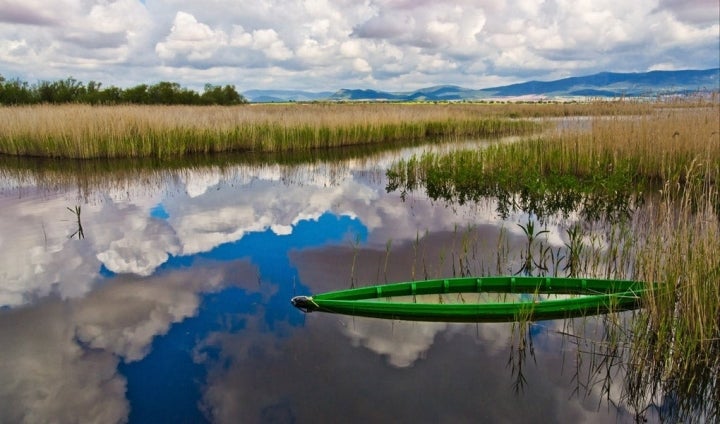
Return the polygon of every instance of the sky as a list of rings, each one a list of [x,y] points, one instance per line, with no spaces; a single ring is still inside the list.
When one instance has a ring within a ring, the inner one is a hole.
[[[450,83],[470,88],[484,88],[530,80],[549,80],[604,71],[629,72],[682,69],[706,69],[720,67],[720,5],[717,0],[579,0],[463,0],[452,2],[441,0],[250,0],[0,0],[0,75],[33,83],[72,77],[85,82],[92,80],[121,87],[164,81],[177,82],[186,87],[201,88],[207,83],[235,85],[239,91],[258,89],[333,91],[342,88],[369,88],[392,91],[403,91]]]

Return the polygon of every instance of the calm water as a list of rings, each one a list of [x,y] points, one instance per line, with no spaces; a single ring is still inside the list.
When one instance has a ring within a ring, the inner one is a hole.
[[[384,170],[390,162],[411,152],[407,150],[330,164],[206,167],[100,178],[90,185],[74,183],[74,178],[2,171],[0,190],[0,422],[264,423],[395,422],[437,423],[488,422],[631,422],[634,412],[620,402],[622,377],[605,379],[589,338],[601,339],[601,318],[581,322],[539,322],[525,329],[506,324],[407,323],[300,312],[290,305],[290,297],[362,284],[453,275],[463,270],[478,273],[515,272],[521,259],[523,213],[499,220],[493,203],[460,206],[430,201],[420,193],[410,193],[403,202],[399,193],[385,193]],[[562,247],[563,223],[549,223],[546,244]],[[510,251],[498,272],[498,239],[506,239]]]

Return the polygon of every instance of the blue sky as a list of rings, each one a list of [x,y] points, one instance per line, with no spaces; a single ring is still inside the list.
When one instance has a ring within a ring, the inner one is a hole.
[[[94,80],[123,87],[168,79],[195,88],[207,83],[236,85],[242,92],[251,89],[289,89],[320,90],[358,87],[391,90],[407,90],[438,84],[456,84],[475,89],[534,79],[548,79],[589,74],[601,71],[636,72],[660,69],[711,69],[719,66],[720,8],[717,0],[568,1],[564,0],[463,0],[454,2],[431,0],[310,0],[300,1],[172,0],[0,0],[0,75],[30,81],[74,77],[82,81]]]

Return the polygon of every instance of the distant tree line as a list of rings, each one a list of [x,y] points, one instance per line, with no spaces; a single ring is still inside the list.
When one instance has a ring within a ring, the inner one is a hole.
[[[222,86],[206,84],[202,93],[182,87],[177,83],[163,81],[153,85],[142,84],[124,89],[113,86],[102,87],[102,83],[91,81],[85,84],[71,77],[64,80],[52,81],[42,81],[32,85],[18,79],[9,80],[0,75],[0,105],[21,105],[47,103],[51,104],[76,103],[99,105],[136,104],[189,105],[234,105],[247,103],[246,99],[236,91],[235,86],[229,85]]]

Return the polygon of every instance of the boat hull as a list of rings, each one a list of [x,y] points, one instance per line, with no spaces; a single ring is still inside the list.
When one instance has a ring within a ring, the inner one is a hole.
[[[569,318],[635,309],[641,306],[642,295],[648,288],[646,284],[634,281],[580,278],[515,276],[471,277],[440,279],[370,286],[324,293],[309,297],[301,296],[293,298],[292,304],[308,313],[313,311],[388,319],[420,321],[470,322],[505,322],[527,320],[543,320]],[[538,294],[568,294],[581,296],[563,299],[536,301],[532,300],[508,303],[430,303],[396,302],[389,298],[450,293],[515,293]]]

